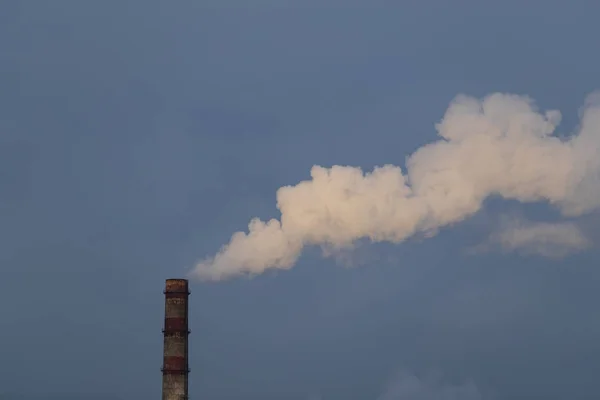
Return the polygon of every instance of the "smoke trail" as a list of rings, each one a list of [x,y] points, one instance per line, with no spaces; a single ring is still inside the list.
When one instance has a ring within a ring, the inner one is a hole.
[[[534,222],[516,218],[506,218],[501,221],[499,229],[491,234],[489,240],[473,248],[472,252],[492,250],[498,248],[505,252],[515,252],[525,255],[535,255],[550,258],[559,259],[574,253],[582,251],[590,247],[593,243],[578,226],[572,222]]]
[[[521,96],[496,93],[481,99],[460,95],[452,101],[442,120],[436,127],[441,139],[420,148],[407,159],[405,174],[399,166],[385,165],[365,174],[360,168],[346,166],[312,167],[310,180],[277,190],[277,206],[281,213],[281,220],[272,219],[266,222],[254,218],[250,223],[248,233],[237,232],[215,256],[198,263],[192,274],[204,280],[218,280],[242,274],[259,274],[270,268],[288,269],[292,267],[306,245],[348,246],[358,239],[367,238],[374,242],[383,241],[398,243],[417,233],[434,234],[437,229],[460,221],[477,212],[488,196],[495,195],[524,202],[545,201],[556,207],[566,216],[577,216],[591,211],[600,206],[600,93],[589,96],[580,114],[581,122],[578,132],[567,138],[558,138],[554,132],[561,119],[560,111],[539,112],[531,99]]]
[[[474,383],[469,381],[459,385],[446,384],[440,378],[440,376],[433,375],[424,379],[420,378],[415,375],[402,370],[389,385],[386,391],[382,395],[378,397],[378,400],[483,400],[484,396]]]

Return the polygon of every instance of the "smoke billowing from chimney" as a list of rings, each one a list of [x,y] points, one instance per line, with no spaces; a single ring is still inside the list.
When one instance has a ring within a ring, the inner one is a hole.
[[[312,167],[310,180],[277,190],[277,206],[281,213],[280,220],[272,219],[266,222],[254,218],[250,223],[248,233],[237,232],[216,255],[199,263],[192,274],[204,280],[218,280],[244,274],[259,274],[270,268],[291,269],[306,245],[349,246],[358,239],[367,238],[374,242],[384,241],[399,243],[417,233],[434,234],[437,229],[460,221],[476,213],[488,196],[495,195],[524,202],[547,202],[559,209],[564,216],[578,216],[592,211],[600,205],[600,94],[589,95],[580,114],[581,120],[577,132],[567,138],[559,138],[554,133],[561,119],[560,111],[540,112],[531,99],[521,96],[496,93],[481,99],[460,95],[452,101],[442,120],[436,127],[441,139],[420,148],[407,159],[405,173],[398,166],[386,165],[364,174],[360,168],[346,166]]]

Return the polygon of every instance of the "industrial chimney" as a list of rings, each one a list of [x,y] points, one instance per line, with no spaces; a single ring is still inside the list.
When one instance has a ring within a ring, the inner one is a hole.
[[[164,335],[164,351],[162,373],[163,373],[162,396],[162,400],[188,400],[188,375],[189,371],[188,362],[188,335],[190,332],[188,329],[188,303],[189,291],[188,280],[182,279],[167,279],[164,292],[165,296],[165,316],[163,333]]]

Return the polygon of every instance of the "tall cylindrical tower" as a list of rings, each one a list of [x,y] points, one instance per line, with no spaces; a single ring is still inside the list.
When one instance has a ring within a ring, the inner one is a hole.
[[[163,333],[164,335],[164,351],[162,373],[163,371],[162,400],[188,400],[188,375],[189,371],[188,362],[188,335],[190,332],[188,328],[188,303],[189,291],[188,280],[182,279],[167,279],[165,287],[165,316]]]

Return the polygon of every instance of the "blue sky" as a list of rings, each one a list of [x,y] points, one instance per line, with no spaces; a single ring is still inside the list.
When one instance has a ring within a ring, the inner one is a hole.
[[[388,163],[400,165],[419,147],[436,139],[435,127],[457,93],[479,97],[496,91],[530,95],[544,109],[557,109],[564,113],[560,133],[574,130],[585,96],[599,87],[600,56],[597,51],[599,5],[589,1],[421,1],[391,2],[263,0],[241,1],[31,1],[5,0],[0,15],[0,222],[0,392],[59,396],[65,393],[106,394],[135,399],[160,396],[164,278],[184,276],[197,261],[214,253],[253,217],[276,218],[275,190],[308,179],[311,166],[353,165],[368,169]],[[350,257],[359,266],[347,267],[309,247],[293,269],[221,282],[194,282],[191,287],[191,397],[218,399],[488,399],[597,399],[600,395],[596,372],[600,370],[600,320],[597,313],[598,251],[593,247],[560,260],[498,251],[470,254],[485,232],[508,215],[551,220],[557,215],[550,207],[490,199],[478,214],[428,240],[360,246]],[[593,214],[578,223],[594,240],[598,218]]]

